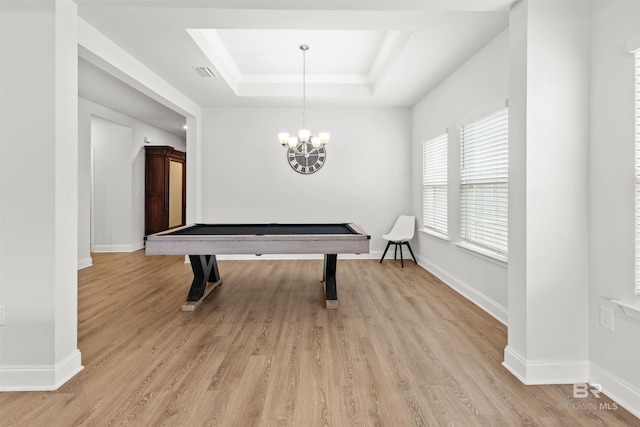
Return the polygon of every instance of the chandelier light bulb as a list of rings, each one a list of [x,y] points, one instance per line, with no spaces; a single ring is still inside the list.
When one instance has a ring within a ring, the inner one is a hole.
[[[315,136],[310,138],[312,146],[316,148],[320,147],[321,145],[321,141],[319,137],[315,137]]]
[[[278,136],[280,142],[282,146],[284,146],[288,144],[289,137],[289,133],[279,133]]]
[[[303,142],[308,142],[311,134],[310,130],[305,129],[301,129],[298,133],[298,138]]]
[[[296,146],[298,143],[298,138],[294,136],[290,136],[288,140],[288,146],[292,148],[296,147]]]
[[[320,143],[323,145],[327,144],[329,140],[330,136],[330,133],[322,132],[318,134],[320,141]]]

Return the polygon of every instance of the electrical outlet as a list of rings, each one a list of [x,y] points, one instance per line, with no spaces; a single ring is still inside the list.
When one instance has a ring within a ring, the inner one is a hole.
[[[603,328],[608,329],[612,331],[614,330],[614,315],[612,310],[608,308],[601,306],[600,309],[600,324]]]
[[[0,305],[0,326],[5,326],[6,324],[6,306],[2,305]]]

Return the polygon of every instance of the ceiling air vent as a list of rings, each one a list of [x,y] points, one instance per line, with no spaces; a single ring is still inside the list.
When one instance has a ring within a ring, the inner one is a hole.
[[[208,78],[215,78],[216,76],[212,69],[209,67],[205,67],[193,66],[194,70],[201,76],[199,77]]]

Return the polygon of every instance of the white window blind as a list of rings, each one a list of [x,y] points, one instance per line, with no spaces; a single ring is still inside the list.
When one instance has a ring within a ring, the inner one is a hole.
[[[635,294],[640,297],[640,49],[635,51]]]
[[[476,120],[466,123],[460,128],[461,136],[461,213],[461,238],[465,241],[505,256],[508,246],[508,108],[503,107]]]
[[[448,137],[446,133],[423,143],[423,224],[425,229],[437,232],[446,236],[447,234],[447,155]]]

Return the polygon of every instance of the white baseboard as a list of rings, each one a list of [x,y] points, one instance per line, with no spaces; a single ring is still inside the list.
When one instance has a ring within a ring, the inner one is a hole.
[[[454,290],[459,293],[482,309],[504,325],[508,325],[508,309],[504,307],[493,300],[457,278],[421,257],[418,257],[419,265],[423,268],[436,276],[444,283]]]
[[[94,245],[93,252],[107,253],[114,252],[133,252],[144,248],[144,242],[139,242],[134,244],[114,245]]]
[[[77,349],[56,365],[24,366],[10,366],[0,367],[0,391],[52,391],[57,389],[77,374],[84,368],[81,364],[81,352]]]
[[[89,267],[93,265],[91,256],[90,257],[79,260],[78,259],[77,269],[80,270]]]
[[[131,245],[99,245],[95,244],[93,248],[93,252],[101,253],[120,252],[132,252],[131,247]]]
[[[587,383],[589,379],[589,360],[542,360],[532,361],[526,360],[511,348],[507,346],[504,351],[504,362],[501,364],[525,385],[560,384],[570,384]]]
[[[601,385],[603,393],[640,419],[640,389],[628,383],[624,380],[614,375],[592,361],[590,367],[589,383],[593,384],[596,383]]]
[[[558,384],[580,384],[584,383],[599,384],[602,388],[602,393],[640,419],[640,389],[617,377],[593,362],[586,361],[536,362],[530,362],[525,360],[511,348],[505,347],[503,366],[508,370],[525,385]]]

